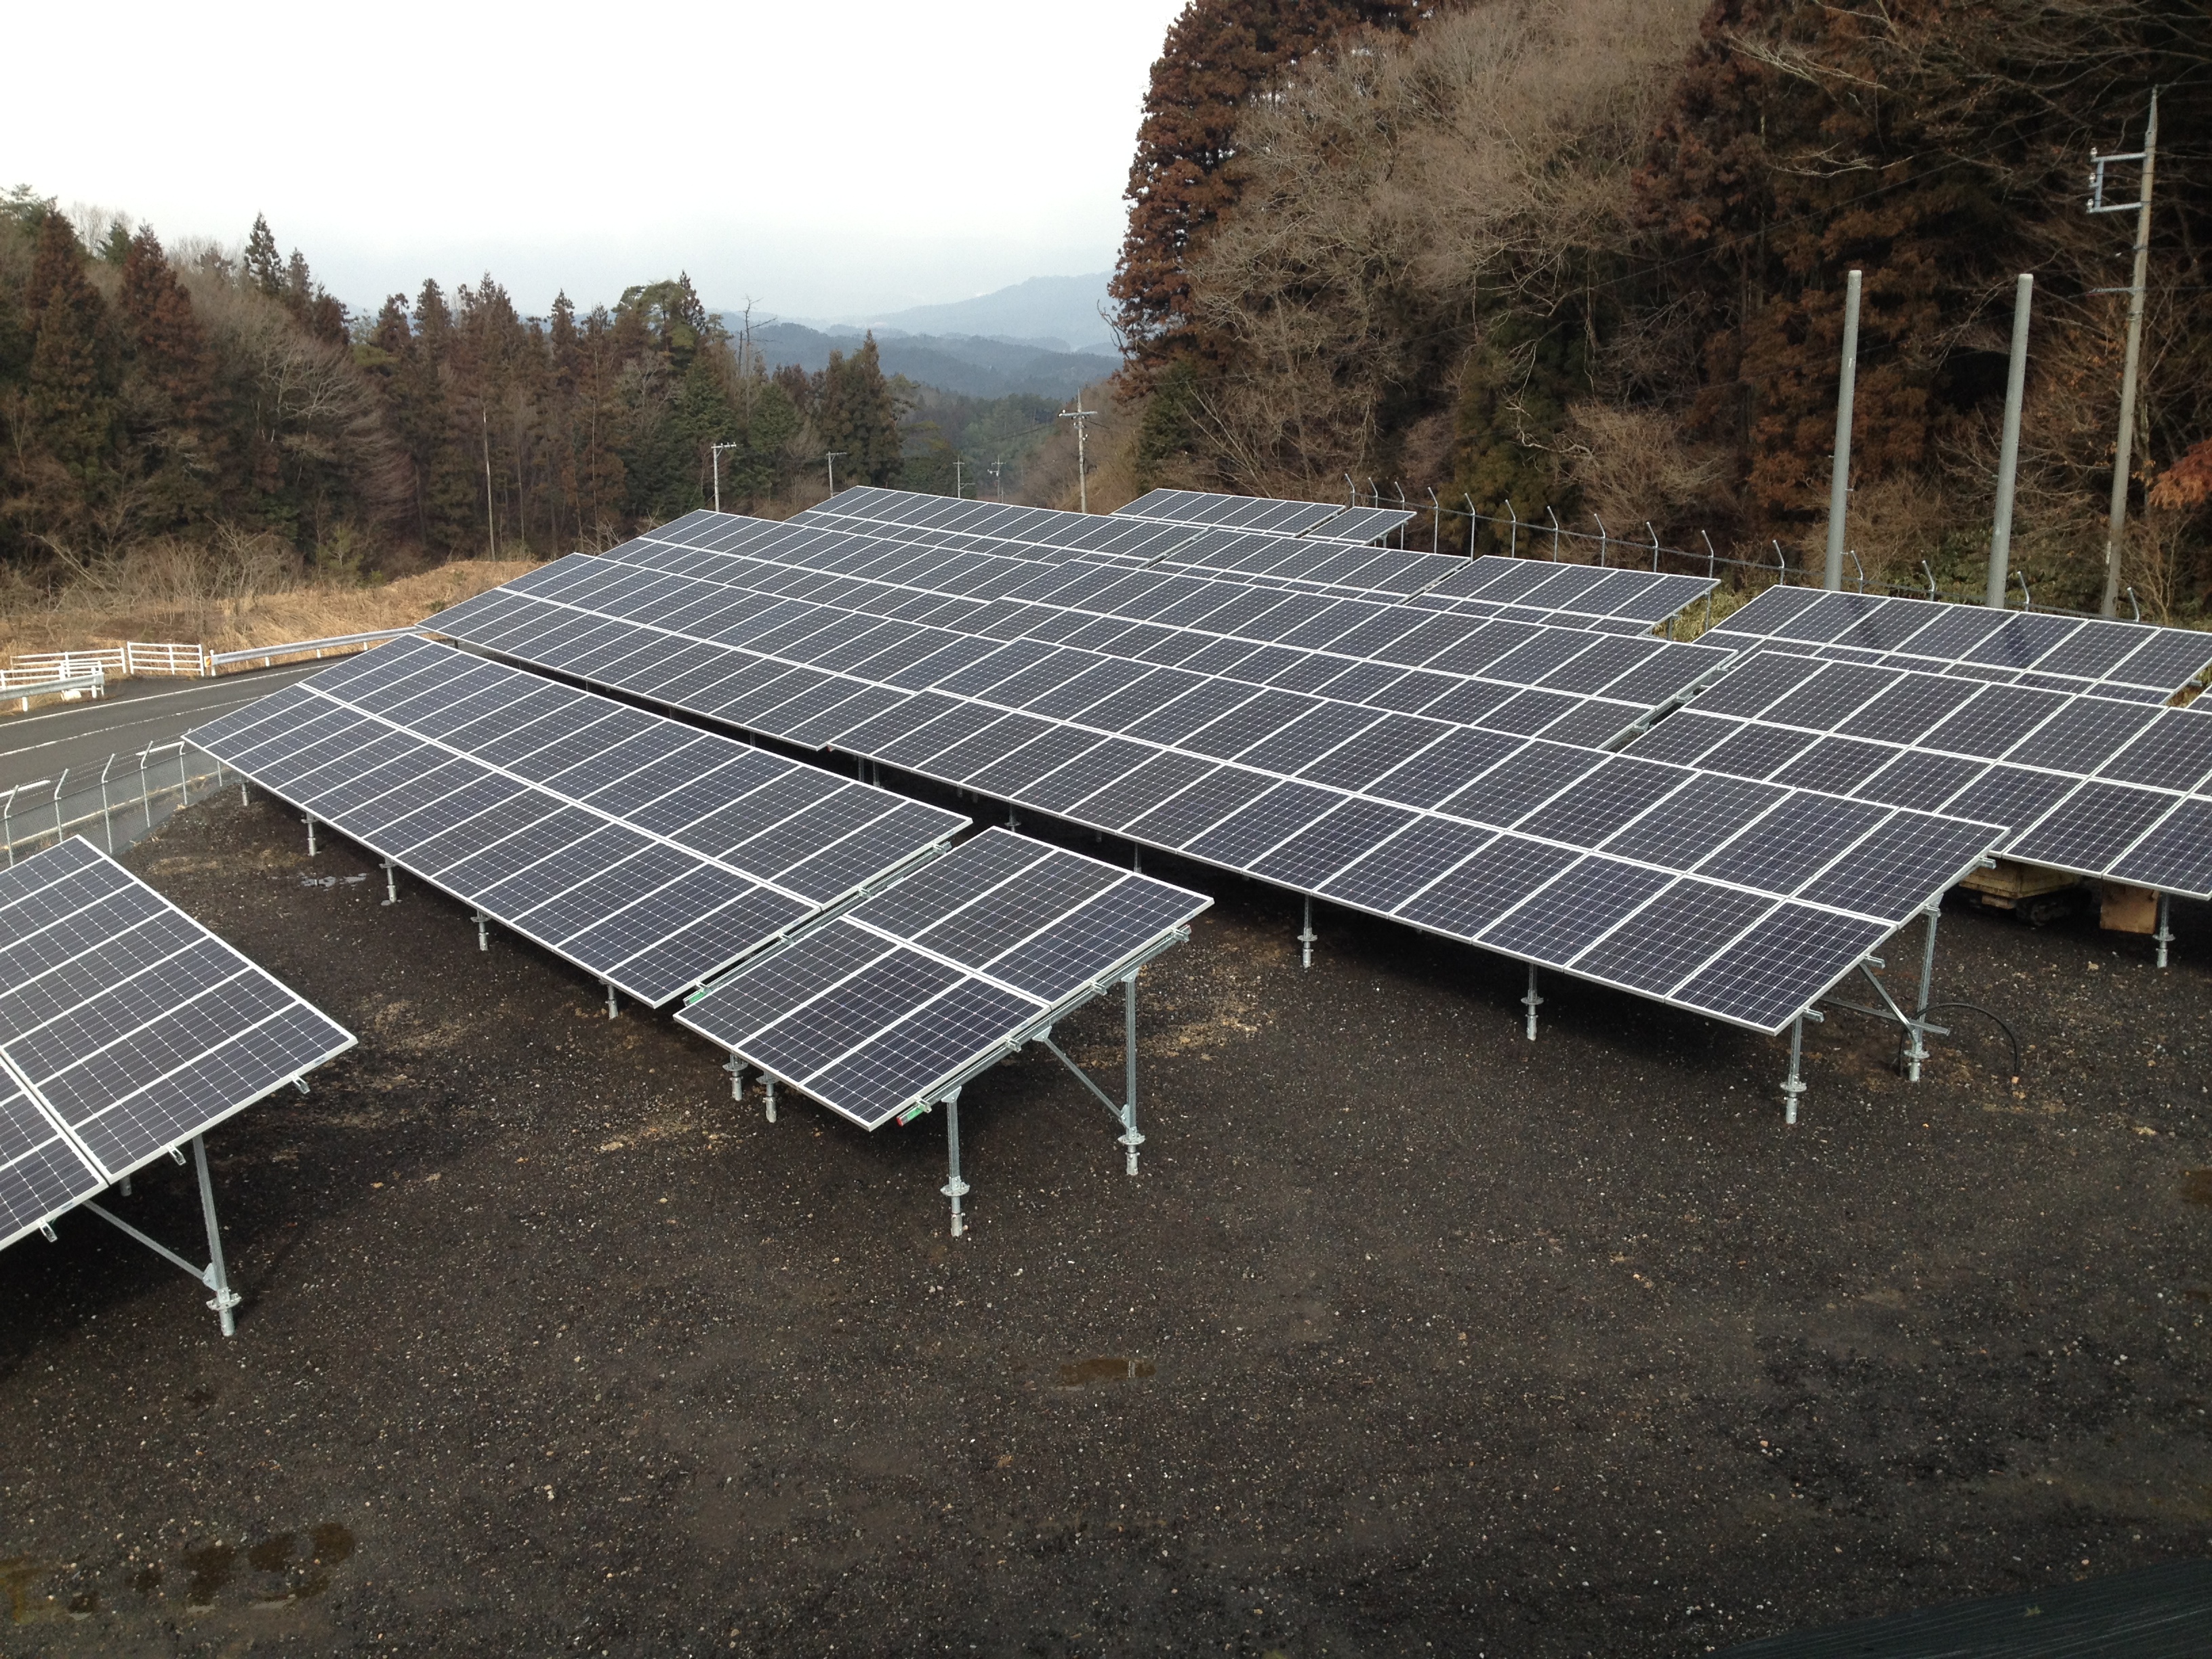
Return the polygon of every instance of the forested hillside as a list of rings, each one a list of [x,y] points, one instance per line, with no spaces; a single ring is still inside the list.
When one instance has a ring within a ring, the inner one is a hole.
[[[776,374],[711,316],[683,276],[630,289],[615,306],[583,312],[557,295],[543,317],[525,316],[496,280],[390,296],[374,315],[352,317],[258,221],[240,258],[203,246],[169,252],[152,229],[118,220],[81,228],[27,187],[0,199],[0,567],[19,581],[100,571],[136,554],[207,549],[210,568],[244,559],[264,582],[286,566],[331,572],[396,571],[459,555],[529,557],[611,544],[635,528],[699,507],[711,494],[713,443],[738,446],[720,458],[723,504],[785,509],[821,486],[824,451],[839,450],[841,477],[896,483],[912,389],[885,380],[872,340],[814,372]]]
[[[2036,274],[2036,308],[2014,562],[2045,603],[2092,605],[2101,567],[2134,217],[2083,213],[2090,151],[2139,149],[2150,88],[2164,87],[2128,571],[2148,610],[2202,615],[2212,574],[2212,31],[2199,0],[1911,0],[1875,9],[1780,0],[1484,0],[1413,6],[1327,0],[1196,0],[1175,27],[1155,74],[1131,185],[1132,216],[1116,288],[1130,361],[1123,377],[1126,488],[1170,481],[1268,493],[1341,495],[1346,472],[1495,514],[1609,525],[1619,533],[1794,550],[1823,534],[1845,272],[1865,271],[1850,541],[1871,573],[1971,573],[1985,554],[2014,272]]]

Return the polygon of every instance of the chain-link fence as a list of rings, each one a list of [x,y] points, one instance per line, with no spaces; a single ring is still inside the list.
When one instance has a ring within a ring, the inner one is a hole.
[[[113,854],[149,834],[179,807],[204,797],[233,781],[220,761],[182,741],[136,753],[112,757],[96,771],[70,769],[56,778],[16,787],[0,793],[0,841],[7,866],[77,834]]]

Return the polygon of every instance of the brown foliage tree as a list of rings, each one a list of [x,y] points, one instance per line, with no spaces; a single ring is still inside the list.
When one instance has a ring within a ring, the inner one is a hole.
[[[1140,378],[1146,378],[1187,342],[1177,337],[1191,319],[1188,258],[1203,231],[1232,208],[1241,191],[1232,168],[1238,115],[1256,99],[1283,88],[1310,61],[1355,31],[1404,32],[1436,9],[1419,0],[1194,0],[1171,27],[1152,75],[1126,197],[1133,205],[1111,293],[1120,303],[1118,325]]]

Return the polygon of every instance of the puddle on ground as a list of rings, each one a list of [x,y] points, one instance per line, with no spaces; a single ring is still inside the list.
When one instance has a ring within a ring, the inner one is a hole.
[[[1061,1364],[1059,1369],[1059,1382],[1061,1387],[1079,1387],[1091,1383],[1115,1382],[1152,1377],[1157,1370],[1152,1362],[1119,1357],[1100,1357]]]
[[[2185,1202],[2212,1206],[2212,1169],[2185,1170],[2182,1176],[2181,1195]]]
[[[247,1581],[239,1587],[254,1604],[277,1605],[318,1596],[331,1588],[331,1571],[354,1554],[357,1543],[352,1530],[340,1523],[323,1523],[306,1531],[270,1534],[241,1550],[234,1545],[214,1540],[192,1545],[181,1552],[178,1561],[188,1575],[184,1598],[187,1611],[207,1611],[239,1579],[241,1553]],[[132,1575],[131,1587],[148,1598],[157,1594],[163,1578],[161,1565],[149,1563]]]
[[[185,1604],[188,1608],[213,1607],[216,1596],[231,1581],[236,1553],[234,1547],[217,1542],[192,1545],[181,1552],[180,1561],[190,1575],[185,1591]]]

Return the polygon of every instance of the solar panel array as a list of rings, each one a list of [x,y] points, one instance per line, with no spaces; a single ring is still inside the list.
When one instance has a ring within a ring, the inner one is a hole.
[[[775,952],[743,966],[690,1004],[678,1021],[869,1130],[881,1126],[1012,1053],[1030,1033],[1096,994],[1182,932],[1212,901],[1179,888],[994,829]]]
[[[894,623],[877,637],[902,644],[924,629],[995,639],[1034,638],[1282,690],[1572,741],[1605,743],[1731,662],[1730,653],[1647,638],[1599,640],[1584,631],[1261,590],[1159,572],[1125,573],[1075,566],[1045,569],[987,555],[918,552],[859,538],[738,520],[737,528],[671,527],[726,556],[704,558],[664,531],[614,550],[613,561]],[[498,592],[550,595],[568,580],[592,585],[594,608],[650,624],[695,610],[674,587],[642,593],[582,556]],[[723,642],[738,643],[726,603],[713,618]]]
[[[424,640],[396,641],[261,700],[191,734],[191,741],[275,794],[641,1001],[658,1006],[746,955],[937,850],[969,822],[963,817]]]
[[[1779,586],[1766,591],[1721,623],[1708,637],[1736,648],[1769,648],[1875,666],[1886,666],[2062,691],[2088,692],[2127,701],[2162,704],[2185,688],[2212,662],[2212,635],[2197,630],[1899,598]]]
[[[989,551],[1030,560],[1055,562],[1081,557],[1143,566],[1194,534],[1191,526],[861,487],[848,490],[785,521],[794,528],[841,530],[916,545],[958,551]],[[683,538],[708,525],[726,528],[733,520],[755,526],[763,521],[702,512],[687,515],[651,533],[659,538]]]
[[[73,837],[0,873],[0,1232],[2,1248],[354,1045],[352,1036],[82,839]]]
[[[1638,634],[1649,632],[1716,586],[1709,578],[1516,560],[1350,546],[1260,530],[1100,517],[875,489],[849,490],[791,521],[849,529],[919,547],[999,553],[1004,556],[1164,568],[1212,578],[1565,626]],[[702,525],[727,526],[721,515],[695,515],[653,535],[690,543]]]
[[[2212,712],[1774,653],[1759,653],[1630,746],[1634,755],[2003,825],[2002,853],[2025,862],[2198,896],[2212,896]]]
[[[1243,496],[1158,488],[1121,508],[1114,516],[1145,518],[1207,527],[1259,531],[1355,544],[1370,543],[1407,524],[1416,514],[1411,511]]]
[[[1721,779],[1565,745],[1190,673],[1158,688],[1143,664],[1036,641],[939,637],[913,622],[848,615],[832,621],[803,601],[764,606],[614,559],[580,559],[548,568],[427,624],[486,647],[704,714],[861,755],[910,772],[1759,1030],[1778,1030],[1890,932],[1979,860],[1996,830]],[[822,644],[809,668],[791,665],[794,638]],[[742,650],[678,632],[683,627],[749,641]],[[613,617],[616,605],[659,618],[648,624]]]

